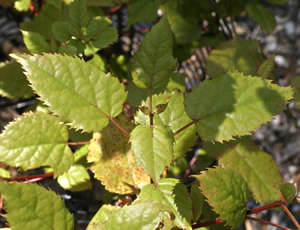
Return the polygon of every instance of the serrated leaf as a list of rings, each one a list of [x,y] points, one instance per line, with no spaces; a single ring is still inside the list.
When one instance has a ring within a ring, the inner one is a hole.
[[[293,101],[297,106],[300,106],[300,75],[296,76],[293,76],[291,79],[291,84],[294,88],[295,93]]]
[[[198,184],[192,184],[191,187],[191,197],[192,205],[193,223],[196,223],[200,217],[202,213],[204,202],[204,197],[201,192],[200,187]]]
[[[269,34],[272,33],[275,28],[276,24],[275,16],[272,12],[272,11],[264,7],[260,4],[257,4],[251,3],[246,6],[249,16],[253,18],[260,26],[261,28],[264,32]]]
[[[259,41],[238,39],[233,39],[235,40],[227,41],[222,43],[213,50],[208,58],[207,63],[207,72],[210,77],[214,78],[224,74],[230,71],[238,71],[242,72],[246,75],[255,75],[258,67],[263,60],[262,55],[258,52],[259,46]]]
[[[170,75],[175,69],[176,65],[176,60],[172,56],[173,43],[172,39],[172,35],[166,16],[157,23],[145,37],[138,50],[134,57],[133,64],[133,68],[135,72],[133,74],[133,80],[136,85],[141,88],[147,88],[158,89],[166,87],[168,83]]]
[[[282,195],[286,201],[291,202],[295,199],[297,193],[295,185],[290,183],[288,183],[280,185],[280,190]]]
[[[270,78],[268,79],[272,78],[272,72],[274,71],[275,65],[274,59],[275,55],[273,55],[271,56],[262,63],[259,67],[257,71],[257,75],[263,78]]]
[[[212,206],[215,212],[220,215],[220,219],[226,221],[228,225],[232,226],[234,228],[238,228],[243,222],[247,212],[248,192],[247,184],[240,175],[231,169],[227,168],[226,169],[219,167],[215,168],[211,168],[204,172],[200,175],[193,175],[200,183],[200,187],[204,196],[208,199],[208,203]]]
[[[142,166],[146,172],[150,175],[154,182],[158,182],[161,174],[164,170],[166,166],[169,166],[173,158],[173,146],[174,138],[170,129],[166,127],[159,125],[152,127],[145,125],[139,125],[132,130],[130,137],[131,147],[134,153],[135,159],[138,165]]]
[[[206,144],[205,147],[206,150],[215,154],[221,155],[219,158],[219,164],[226,168],[232,168],[241,175],[248,184],[250,189],[254,196],[255,200],[261,203],[270,203],[276,201],[280,196],[280,192],[279,187],[282,183],[282,179],[279,172],[277,165],[273,158],[268,154],[262,151],[252,142],[250,138],[242,138],[244,139],[223,144],[225,146],[219,147],[222,144]]]
[[[109,118],[117,116],[122,110],[124,102],[126,98],[126,93],[123,86],[117,79],[108,74],[107,75],[94,66],[79,59],[67,56],[47,54],[42,55],[14,55],[15,58],[22,64],[28,78],[32,85],[32,88],[39,94],[42,101],[49,105],[50,109],[56,113],[65,121],[72,122],[71,127],[89,132],[102,130],[108,123]]]
[[[7,213],[5,217],[9,223],[11,228],[15,230],[29,230],[36,229],[51,230],[56,229],[73,230],[74,226],[73,217],[66,208],[62,199],[52,191],[45,189],[39,185],[30,183],[26,184],[15,182],[11,183],[0,182],[0,192],[4,198],[4,202]]]
[[[9,123],[6,127],[4,131],[0,136],[0,157],[1,161],[8,165],[13,166],[20,167],[24,170],[36,168],[42,166],[51,166],[55,171],[55,176],[60,175],[69,169],[73,162],[73,155],[71,149],[65,144],[68,139],[68,132],[67,127],[61,124],[58,119],[43,112],[38,112],[34,113],[27,113],[13,122]]]
[[[95,47],[100,49],[108,47],[111,44],[117,40],[118,36],[117,29],[111,26],[111,21],[106,17],[104,17],[98,16],[91,21],[87,28],[87,37],[92,40],[92,42]]]
[[[16,10],[21,11],[27,11],[29,9],[31,2],[30,0],[18,0],[14,2],[14,6]]]
[[[160,180],[157,186],[150,184],[144,187],[141,191],[139,198],[143,201],[147,201],[151,200],[156,201],[165,205],[170,208],[170,210],[174,213],[175,217],[174,221],[177,227],[184,229],[191,229],[192,209],[192,203],[190,197],[186,188],[178,179],[170,178]]]
[[[5,97],[12,98],[28,98],[33,97],[34,93],[28,85],[29,83],[26,79],[26,77],[23,72],[20,64],[16,62],[5,62],[7,63],[2,63],[0,66],[0,95]]]
[[[101,207],[94,216],[87,227],[87,230],[98,230],[97,225],[103,223],[104,223],[109,220],[110,216],[113,215],[114,211],[116,211],[118,208],[114,206],[110,205],[102,205]]]
[[[152,230],[157,228],[159,224],[161,219],[160,214],[165,209],[162,204],[150,201],[139,201],[131,205],[120,208],[114,211],[110,216],[106,222],[100,222],[97,227],[95,224],[96,229],[107,229],[111,230],[126,229],[135,229]]]
[[[75,27],[79,29],[82,27],[86,27],[88,24],[90,20],[89,16],[87,12],[86,4],[86,0],[74,0],[71,5],[69,9],[69,13],[71,22],[74,26]]]
[[[72,25],[68,22],[55,22],[52,26],[52,31],[55,38],[57,40],[61,42],[65,42],[69,40],[75,32],[73,30]]]
[[[150,183],[150,178],[144,171],[142,168],[137,166],[134,157],[133,153],[130,148],[130,144],[128,142],[128,138],[117,128],[113,124],[109,124],[102,132],[101,134],[95,133],[90,143],[89,147],[88,162],[93,162],[92,170],[95,174],[95,178],[99,179],[108,191],[120,194],[127,194],[134,193],[135,189],[141,188],[145,185]],[[134,128],[134,126],[129,119],[124,116],[120,116],[115,120],[129,132]]]
[[[157,17],[157,12],[159,5],[159,0],[150,0],[152,1],[146,0],[131,0],[128,5],[128,11],[129,17],[128,15],[129,20],[128,22],[129,26],[137,22],[154,22]]]
[[[49,45],[41,34],[34,32],[25,31],[21,31],[23,35],[24,41],[25,44],[27,49],[32,53],[36,53],[40,54],[44,52],[49,52]]]
[[[21,29],[27,31],[36,32],[42,35],[47,40],[51,40],[52,36],[52,24],[57,21],[61,20],[61,13],[58,7],[48,3],[46,3],[42,8],[38,15],[38,16],[35,17],[33,21],[32,21],[21,23]]]
[[[90,177],[88,172],[83,166],[78,164],[75,164],[71,166],[69,170],[62,175],[58,177],[58,182],[62,188],[66,189],[64,190],[69,190],[73,192],[77,192],[87,190],[92,188],[92,183],[91,185]]]
[[[260,127],[260,125],[273,119],[273,116],[282,110],[283,106],[293,97],[293,92],[291,88],[287,87],[280,87],[268,80],[262,79],[257,77],[245,76],[241,73],[235,72],[226,74],[210,81],[206,81],[199,85],[194,87],[191,93],[185,94],[185,100],[186,112],[189,117],[194,120],[198,120],[196,127],[198,133],[204,140],[221,142],[233,139],[234,136],[242,136],[250,134],[250,132]]]

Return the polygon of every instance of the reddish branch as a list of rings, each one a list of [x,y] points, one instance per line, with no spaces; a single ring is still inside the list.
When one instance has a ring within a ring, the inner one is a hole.
[[[88,141],[84,141],[86,142],[67,142],[64,144],[71,145],[83,145],[91,143]]]
[[[41,180],[45,178],[53,177],[54,175],[54,173],[45,173],[47,174],[43,174],[28,176],[24,176],[9,178],[0,178],[6,181],[30,181],[35,180],[33,181]]]
[[[254,218],[255,217],[246,216],[245,219],[256,221],[267,225],[271,225],[284,230],[292,230],[289,228],[287,228],[277,224],[275,224],[271,222],[265,220]]]
[[[185,130],[185,129],[199,121],[201,119],[197,119],[195,120],[194,120],[181,128],[175,132],[174,132],[173,136],[175,136],[181,132],[181,131]]]

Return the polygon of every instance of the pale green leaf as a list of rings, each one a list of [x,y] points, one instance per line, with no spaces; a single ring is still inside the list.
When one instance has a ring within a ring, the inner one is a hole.
[[[158,182],[161,174],[165,169],[166,166],[169,166],[173,158],[173,146],[174,138],[170,129],[166,127],[160,125],[156,125],[153,127],[146,125],[139,125],[131,132],[130,139],[132,149],[134,153],[135,159],[138,165],[142,166],[155,182]]]
[[[14,2],[14,6],[16,10],[21,11],[28,11],[30,6],[31,2],[30,0],[18,0]]]
[[[27,81],[20,64],[16,62],[8,62],[4,63],[1,63],[0,68],[0,95],[5,97],[12,98],[29,98],[34,96],[33,92],[29,86],[29,82]]]
[[[84,166],[77,164],[75,164],[71,166],[69,170],[62,175],[58,177],[58,182],[62,188],[66,189],[64,190],[69,190],[73,192],[83,191],[86,190],[91,189],[92,185],[90,179],[89,173],[88,172],[84,167]]]
[[[61,42],[65,42],[69,40],[75,33],[73,30],[72,25],[68,22],[55,22],[52,26],[52,31],[55,38],[57,40]]]
[[[275,68],[275,64],[274,59],[275,55],[273,55],[271,56],[262,63],[259,67],[257,71],[257,75],[263,78],[267,78],[271,79],[273,78],[272,74]]]
[[[255,75],[258,67],[263,60],[262,55],[258,52],[259,48],[259,42],[254,40],[235,39],[228,41],[222,43],[212,51],[207,61],[207,72],[210,77],[214,78],[224,74],[230,71],[234,71],[236,70],[242,72],[246,75]]]
[[[133,66],[134,71],[133,76],[134,83],[141,88],[148,88],[157,89],[166,87],[168,83],[170,75],[175,69],[176,65],[176,61],[172,55],[173,46],[172,35],[166,16],[165,16],[156,24],[146,36],[142,42],[137,52],[134,57]]]
[[[6,126],[4,131],[0,136],[0,156],[1,162],[11,166],[20,167],[24,170],[36,168],[42,166],[51,166],[55,171],[55,175],[60,175],[69,169],[73,161],[73,155],[71,149],[65,144],[68,139],[68,132],[67,127],[60,123],[58,119],[43,112],[38,112],[36,113],[27,113],[16,120],[10,123]]]
[[[226,169],[219,167],[215,168],[211,168],[204,172],[200,175],[194,175],[195,178],[200,182],[200,186],[202,191],[208,202],[213,208],[216,213],[220,215],[219,218],[227,222],[227,224],[234,228],[238,228],[243,222],[247,212],[248,192],[247,184],[240,175],[231,169],[228,168]]]
[[[156,201],[165,205],[170,208],[170,210],[174,213],[175,217],[175,223],[179,228],[186,229],[191,229],[192,209],[192,203],[190,197],[186,188],[178,179],[170,178],[166,178],[160,180],[157,186],[150,184],[144,187],[141,191],[139,198],[143,201],[147,200],[151,200]]]
[[[29,183],[27,184],[14,182],[12,183],[0,182],[0,192],[4,199],[4,206],[7,213],[5,217],[9,223],[11,228],[15,230],[31,230],[36,229],[51,230],[55,229],[74,230],[74,225],[73,218],[70,212],[66,208],[62,199],[54,192],[46,189],[37,184]]]
[[[128,142],[128,137],[112,124],[110,124],[100,133],[94,133],[93,139],[91,141],[89,146],[88,161],[94,163],[91,169],[95,174],[95,178],[99,179],[108,191],[120,194],[127,194],[134,193],[135,189],[141,188],[145,185],[150,183],[150,179],[149,177],[142,168],[137,166],[133,153]],[[129,133],[134,127],[133,123],[128,118],[123,115],[116,118],[116,120],[121,127],[125,127]]]
[[[151,201],[139,201],[129,206],[125,206],[114,211],[109,217],[106,222],[99,223],[99,227],[94,229],[106,229],[112,230],[128,229],[136,230],[134,229],[150,230],[157,229],[158,226],[161,220],[160,213],[165,209],[162,204]]]
[[[293,76],[291,79],[291,84],[294,88],[295,93],[293,102],[298,106],[300,106],[300,75],[296,76]]]
[[[284,105],[292,98],[293,92],[291,88],[287,87],[281,87],[273,83],[269,80],[265,80],[257,77],[245,76],[241,73],[236,72],[229,73],[212,80],[203,82],[203,83],[194,87],[191,93],[185,94],[185,104],[186,112],[191,119],[197,121],[196,126],[197,131],[204,140],[211,141],[216,141],[220,142],[233,139],[234,136],[243,136],[248,134],[258,128],[263,124],[273,119],[273,116],[282,110]]]
[[[251,140],[252,139],[246,137],[238,141],[233,141],[229,143],[224,143],[221,147],[220,144],[215,144],[215,145],[207,143],[204,148],[209,152],[220,155],[219,160],[219,164],[226,168],[232,168],[241,175],[248,184],[250,189],[254,196],[255,200],[261,203],[270,203],[277,200],[280,196],[280,191],[279,187],[282,183],[282,179],[279,172],[277,165],[273,158],[268,154],[260,150]]]
[[[117,116],[122,110],[126,95],[123,85],[115,78],[102,72],[96,67],[80,59],[67,56],[45,54],[43,55],[14,55],[15,58],[22,64],[28,78],[32,85],[32,88],[39,94],[42,101],[49,105],[50,109],[60,116],[63,121],[72,122],[71,127],[79,129],[88,132],[102,130],[108,123],[109,118]]]
[[[6,178],[10,178],[11,176],[11,175],[10,171],[6,170],[8,169],[0,168],[0,177]]]
[[[178,90],[182,92],[185,92],[186,87],[185,84],[185,74],[177,72],[175,72],[170,75],[170,79],[167,86],[167,90],[171,91],[174,90]]]
[[[92,59],[90,60],[89,61],[90,64],[92,64],[100,69],[101,71],[106,72],[107,72],[106,66],[106,62],[104,58],[103,58],[99,55],[98,54],[94,54]]]
[[[117,40],[118,36],[117,29],[111,26],[111,21],[106,17],[104,17],[98,16],[91,21],[87,28],[87,37],[92,40],[92,42],[95,47],[100,49],[105,48]]]
[[[128,5],[128,11],[129,17],[128,15],[129,20],[128,24],[131,25],[137,22],[152,22],[156,20],[157,16],[157,12],[159,5],[159,0],[150,0],[152,1],[146,0],[131,0]]]
[[[114,206],[110,205],[102,205],[100,209],[98,211],[94,216],[90,222],[87,228],[87,230],[99,230],[99,226],[96,225],[102,225],[102,223],[104,223],[109,220],[110,216],[117,210],[118,210],[118,208]]]
[[[202,213],[204,202],[204,197],[201,192],[200,187],[198,184],[192,184],[191,187],[191,192],[192,208],[193,218],[192,218],[194,223],[196,223],[200,217]]]
[[[49,45],[41,34],[34,32],[25,31],[21,31],[23,35],[24,41],[25,44],[27,49],[32,53],[36,53],[40,54],[44,52],[49,52]]]
[[[291,202],[295,199],[297,193],[295,185],[290,183],[288,183],[280,185],[280,190],[283,197],[286,201]]]
[[[87,15],[86,0],[74,0],[71,5],[69,11],[70,18],[72,25],[78,29],[79,29],[82,27],[86,27],[88,24],[90,20],[88,13]]]
[[[27,31],[36,32],[42,35],[46,40],[50,40],[52,37],[52,24],[57,21],[61,20],[61,13],[58,7],[51,4],[47,3],[42,7],[42,8],[38,15],[38,16],[35,17],[33,21],[32,21],[21,23],[21,29]]]
[[[249,16],[253,18],[260,26],[261,28],[264,32],[269,34],[272,33],[275,28],[276,24],[275,16],[272,12],[272,11],[267,8],[266,8],[260,4],[257,4],[251,3],[246,6]]]

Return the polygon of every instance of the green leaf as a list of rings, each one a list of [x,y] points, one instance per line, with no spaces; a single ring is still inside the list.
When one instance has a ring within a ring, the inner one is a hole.
[[[191,187],[191,195],[192,205],[193,223],[196,223],[200,217],[202,213],[204,202],[204,197],[201,192],[200,187],[198,184],[192,184]]]
[[[212,51],[207,61],[207,72],[210,77],[214,78],[224,74],[230,71],[234,71],[236,70],[242,72],[246,75],[255,75],[258,67],[263,60],[262,55],[258,52],[259,46],[258,41],[251,40],[235,39],[236,40],[227,41],[222,43]]]
[[[26,31],[35,32],[41,34],[46,40],[50,40],[52,37],[52,24],[61,19],[61,13],[58,7],[48,3],[47,3],[41,8],[43,9],[39,12],[38,16],[35,17],[33,21],[32,21],[21,23],[21,29]]]
[[[134,57],[133,68],[135,71],[133,74],[133,78],[134,82],[138,87],[143,88],[147,88],[158,89],[166,87],[168,83],[170,75],[175,69],[176,65],[176,60],[172,56],[173,43],[172,39],[172,35],[166,16],[165,16],[156,24],[146,36]]]
[[[169,166],[173,158],[173,146],[174,138],[170,129],[166,127],[159,125],[152,127],[145,125],[140,125],[135,127],[130,136],[130,141],[132,145],[132,149],[134,153],[135,159],[138,165],[142,166],[146,172],[150,175],[154,182],[158,182],[161,174],[165,169],[166,166]]]
[[[280,196],[280,192],[279,187],[282,183],[282,179],[279,172],[277,165],[273,158],[268,154],[260,150],[251,140],[252,139],[246,137],[238,141],[232,141],[232,142],[223,144],[223,146],[219,147],[222,144],[206,144],[205,149],[210,152],[221,155],[222,154],[219,158],[219,164],[226,168],[232,168],[241,175],[248,184],[250,189],[253,194],[255,199],[260,203],[270,203],[276,201]]]
[[[30,87],[28,86],[29,82],[27,81],[20,64],[16,62],[6,62],[0,64],[0,95],[5,97],[12,98],[29,98],[34,96],[34,94]]]
[[[89,23],[90,19],[88,13],[87,15],[86,0],[74,0],[71,5],[69,11],[70,18],[71,22],[75,28],[79,29],[82,27],[86,27]]]
[[[121,208],[117,209],[108,217],[106,217],[107,221],[101,222],[97,225],[94,222],[94,229],[107,229],[111,230],[126,229],[137,229],[150,230],[157,229],[161,219],[160,214],[165,209],[162,204],[150,201],[142,201],[144,202],[139,201],[129,206],[125,206]],[[100,219],[104,219],[103,217]]]
[[[272,33],[275,28],[276,24],[275,15],[268,9],[264,7],[260,4],[256,4],[252,3],[246,6],[249,16],[253,18],[260,26],[261,28],[264,32],[269,34]]]
[[[101,48],[100,49],[108,47],[111,44],[117,40],[118,36],[117,30],[113,27],[111,27],[111,21],[106,17],[104,17],[98,16],[91,21],[87,28],[87,37],[92,40],[93,45],[97,48]]]
[[[93,165],[91,169],[95,174],[95,178],[99,179],[108,191],[120,194],[127,194],[134,193],[136,189],[143,187],[146,184],[150,184],[150,178],[141,167],[138,167],[135,161],[133,153],[130,148],[130,144],[128,142],[128,138],[117,128],[113,124],[109,124],[106,128],[104,128],[101,134],[95,132],[89,146],[88,162],[93,162]],[[120,126],[125,127],[129,133],[134,127],[131,121],[123,115],[124,116],[118,116],[116,120]]]
[[[60,46],[58,50],[59,53],[61,54],[65,54],[71,56],[75,56],[78,52],[77,53],[77,48],[74,46],[68,44],[66,45]]]
[[[233,139],[234,136],[242,136],[250,134],[250,132],[260,127],[260,125],[273,119],[273,116],[282,110],[283,106],[292,98],[293,92],[291,88],[287,87],[280,87],[276,84],[272,84],[271,81],[262,79],[257,77],[245,76],[241,73],[236,72],[226,74],[210,81],[206,81],[201,84],[194,87],[191,93],[185,94],[185,100],[186,112],[191,119],[197,121],[196,126],[197,131],[204,140],[221,142]]]
[[[55,171],[55,175],[60,175],[69,169],[73,162],[73,155],[71,149],[65,144],[68,139],[68,132],[67,127],[61,124],[58,119],[43,112],[39,112],[35,113],[27,113],[13,122],[6,126],[4,131],[0,136],[0,156],[1,162],[11,166],[20,167],[24,170],[36,168],[42,166],[51,166]]]
[[[104,58],[103,58],[99,55],[98,54],[94,54],[92,58],[92,59],[89,60],[89,63],[92,64],[97,67],[103,72],[107,72],[106,66],[106,62]]]
[[[288,183],[280,185],[280,190],[282,195],[286,201],[291,202],[295,199],[297,193],[295,185],[290,183]]]
[[[46,41],[44,37],[38,33],[35,32],[21,31],[23,35],[24,41],[25,44],[27,49],[32,53],[36,53],[40,54],[44,52],[49,52],[49,45]]]
[[[263,78],[267,78],[271,79],[273,78],[272,74],[275,68],[275,64],[274,59],[275,55],[273,55],[271,56],[262,63],[259,67],[257,71],[257,75]]]
[[[65,121],[72,122],[71,126],[77,129],[81,129],[86,132],[99,131],[103,129],[108,123],[109,118],[117,116],[122,110],[126,95],[124,88],[117,79],[108,74],[107,76],[96,67],[77,58],[66,56],[45,54],[32,56],[28,55],[14,55],[15,58],[22,64],[28,78],[32,85],[32,88],[39,94],[42,101],[49,105],[50,109],[56,113]]]
[[[296,76],[293,76],[291,79],[291,84],[294,88],[295,93],[293,102],[298,106],[300,106],[300,75]]]
[[[11,176],[11,175],[10,171],[7,170],[3,168],[0,168],[0,177],[6,178],[10,178]]]
[[[14,6],[16,10],[21,11],[28,11],[30,6],[31,2],[30,0],[17,0],[19,1],[15,1]]]
[[[234,228],[238,228],[243,222],[247,212],[248,192],[247,184],[240,175],[231,169],[228,168],[226,169],[219,167],[215,168],[211,168],[204,172],[200,175],[194,175],[195,178],[200,182],[200,186],[204,196],[208,199],[208,203],[212,206],[215,212],[220,215],[220,219],[226,221],[228,225],[232,226]]]
[[[61,42],[65,42],[69,40],[75,33],[73,30],[72,25],[68,22],[64,22],[58,21],[60,22],[55,22],[52,26],[52,31],[55,38],[57,40]]]
[[[157,16],[157,12],[159,5],[159,0],[150,0],[152,1],[146,0],[131,0],[128,5],[128,11],[129,17],[128,15],[129,20],[128,22],[129,26],[137,22],[152,22],[156,20]]]
[[[160,180],[157,186],[150,184],[144,187],[141,191],[139,198],[143,201],[147,201],[151,200],[156,201],[165,205],[174,213],[175,217],[174,221],[177,227],[184,229],[191,229],[192,209],[192,203],[190,197],[186,188],[178,179],[170,178],[166,178]]]
[[[192,121],[187,115],[185,111],[184,104],[184,98],[182,93],[173,92],[167,107],[165,111],[159,115],[162,122],[171,129],[173,133],[174,133],[184,126]],[[174,160],[182,156],[185,156],[186,152],[188,152],[195,143],[197,139],[195,125],[192,125],[181,132],[175,136],[175,143],[173,148],[174,154]]]
[[[15,230],[29,230],[36,229],[51,230],[56,229],[73,230],[74,225],[72,216],[66,208],[63,201],[55,192],[47,190],[39,185],[30,183],[27,184],[14,182],[12,183],[0,182],[0,192],[4,198],[4,202],[7,213],[5,216],[11,228]]]
[[[170,75],[170,79],[167,86],[167,90],[171,91],[176,89],[182,92],[185,92],[186,87],[185,84],[185,74],[177,72],[175,72]]]
[[[118,208],[114,206],[110,205],[102,205],[100,209],[98,211],[94,216],[90,222],[87,228],[87,230],[97,230],[99,229],[97,225],[100,223],[100,227],[102,222],[103,223],[104,223],[109,220],[110,216],[113,215],[113,214]]]
[[[58,182],[62,188],[66,189],[64,190],[69,190],[73,192],[83,191],[86,190],[91,189],[92,185],[90,179],[89,173],[88,172],[83,166],[78,164],[75,164],[71,166],[69,170],[62,175],[58,177]]]

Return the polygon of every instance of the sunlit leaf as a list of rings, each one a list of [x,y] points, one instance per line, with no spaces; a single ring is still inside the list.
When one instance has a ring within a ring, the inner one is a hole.
[[[23,36],[26,47],[31,53],[36,53],[40,54],[44,52],[49,52],[49,45],[46,41],[44,37],[38,33],[34,32],[22,31]]]

